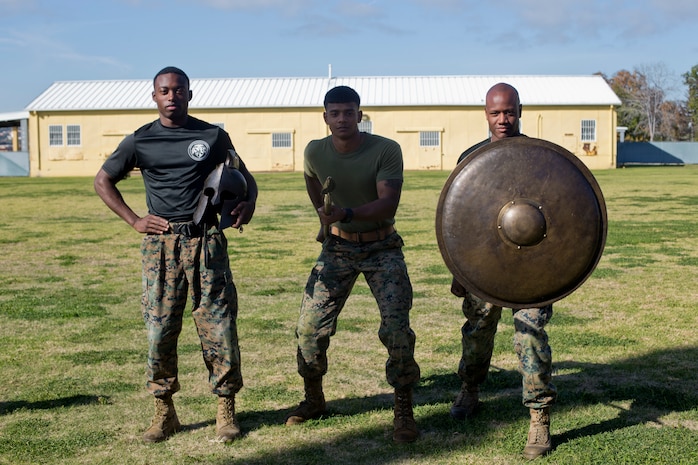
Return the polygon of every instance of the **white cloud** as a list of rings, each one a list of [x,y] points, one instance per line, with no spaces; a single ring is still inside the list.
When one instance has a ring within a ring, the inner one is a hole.
[[[24,31],[20,32],[14,31],[10,31],[9,37],[0,38],[0,43],[5,43],[17,47],[21,47],[26,55],[31,54],[38,57],[47,62],[55,60],[64,63],[91,63],[108,66],[121,70],[128,69],[128,66],[112,57],[108,56],[93,55],[81,53],[70,46],[50,35],[45,35],[40,33]]]
[[[4,10],[5,9],[22,9],[33,6],[35,2],[31,0],[0,0],[0,8]]]
[[[314,10],[317,5],[322,3],[315,0],[200,0],[199,4],[203,4],[217,9],[230,10],[274,10],[288,14],[295,14],[306,13]],[[185,2],[188,4],[191,2]]]

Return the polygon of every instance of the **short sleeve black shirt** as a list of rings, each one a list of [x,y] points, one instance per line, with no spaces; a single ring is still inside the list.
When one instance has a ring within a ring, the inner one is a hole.
[[[469,148],[461,154],[457,162],[457,164],[464,160],[466,158],[473,152],[478,149],[490,143],[492,138],[488,138],[484,140]],[[514,137],[528,137],[523,134],[519,134],[519,135]]]
[[[492,139],[488,138],[484,140],[473,146],[469,148],[461,154],[459,158],[457,163],[459,163],[465,159],[471,153],[477,149],[486,145],[490,143]]]
[[[227,150],[233,148],[229,135],[219,127],[189,116],[185,126],[177,128],[169,128],[164,126],[157,120],[140,128],[123,140],[115,151],[103,164],[104,171],[113,178],[121,180],[134,168],[139,168],[144,182],[146,193],[146,201],[149,213],[162,217],[170,221],[190,221],[196,206],[206,178],[217,165],[225,161]]]

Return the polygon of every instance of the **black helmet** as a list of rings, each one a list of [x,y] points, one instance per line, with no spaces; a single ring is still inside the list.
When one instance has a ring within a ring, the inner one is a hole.
[[[239,170],[239,157],[234,150],[230,148],[225,162],[217,165],[213,172],[206,178],[193,219],[196,224],[200,223],[208,206],[215,206],[215,211],[221,215],[220,224],[221,230],[233,225],[236,219],[231,214],[232,210],[247,197],[247,183],[245,178]]]

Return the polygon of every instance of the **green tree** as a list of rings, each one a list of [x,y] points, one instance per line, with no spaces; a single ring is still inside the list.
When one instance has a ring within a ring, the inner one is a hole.
[[[686,105],[691,124],[690,127],[690,140],[696,140],[696,131],[698,128],[698,65],[694,65],[690,71],[683,74],[684,82],[688,89],[687,103]]]

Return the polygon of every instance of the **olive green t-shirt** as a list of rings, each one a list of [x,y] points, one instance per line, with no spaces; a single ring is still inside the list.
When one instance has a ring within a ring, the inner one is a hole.
[[[331,136],[310,142],[305,149],[304,160],[305,175],[318,179],[322,184],[329,175],[335,181],[335,189],[330,193],[335,206],[353,208],[378,199],[377,182],[387,180],[403,180],[403,161],[401,148],[398,143],[390,139],[372,134],[364,133],[364,141],[356,151],[349,153],[340,153],[335,149]],[[378,229],[394,224],[394,217],[380,222],[353,221],[349,223],[334,223],[337,227],[348,232],[364,232]]]

